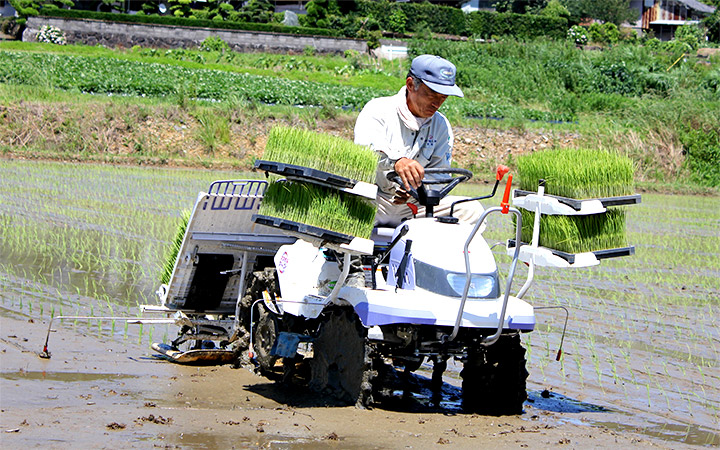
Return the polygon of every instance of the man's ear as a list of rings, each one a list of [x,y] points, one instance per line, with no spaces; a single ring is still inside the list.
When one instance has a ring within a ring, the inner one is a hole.
[[[406,82],[406,87],[408,91],[414,91],[415,86],[414,85],[414,81],[412,77],[407,77]]]

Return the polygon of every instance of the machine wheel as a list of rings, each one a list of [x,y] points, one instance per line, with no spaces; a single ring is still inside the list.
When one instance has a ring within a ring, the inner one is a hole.
[[[366,407],[372,404],[373,382],[377,375],[373,368],[371,350],[366,337],[367,333],[354,311],[349,308],[337,308],[333,307],[323,312],[318,334],[314,341],[313,348],[313,357],[310,362],[311,376],[309,386],[314,390],[327,393],[344,402],[353,403],[359,407]]]
[[[515,335],[503,335],[493,345],[475,350],[470,353],[461,373],[463,394],[463,408],[469,412],[493,415],[506,415],[523,414],[523,402],[527,399],[526,382],[528,375],[525,365],[525,350],[522,346],[519,334]]]
[[[260,301],[257,305],[258,318],[253,331],[253,348],[256,354],[256,360],[262,373],[266,374],[272,371],[278,358],[277,356],[271,355],[271,351],[280,331],[280,326],[276,315],[271,311]]]

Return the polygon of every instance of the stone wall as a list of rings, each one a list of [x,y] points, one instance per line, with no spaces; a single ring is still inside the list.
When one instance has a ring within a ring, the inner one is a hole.
[[[109,47],[123,47],[127,48],[137,45],[144,47],[167,48],[194,48],[199,46],[203,40],[210,36],[218,37],[229,44],[235,51],[301,52],[307,47],[314,47],[318,53],[342,53],[346,50],[352,50],[362,53],[368,52],[366,41],[346,38],[336,38],[320,36],[303,36],[287,34],[253,31],[225,30],[179,26],[110,22],[87,19],[73,19],[42,17],[29,17],[22,41],[36,41],[36,37],[42,25],[52,25],[65,32],[69,44],[103,45]]]

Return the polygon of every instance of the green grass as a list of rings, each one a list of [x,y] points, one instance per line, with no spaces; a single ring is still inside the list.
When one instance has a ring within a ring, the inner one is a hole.
[[[545,192],[549,194],[578,199],[586,199],[627,195],[633,193],[634,185],[632,161],[628,158],[609,151],[601,150],[565,148],[531,153],[520,156],[517,160],[517,172],[519,176],[520,189],[533,191],[537,190],[538,180],[544,179],[546,183]]]
[[[279,126],[273,128],[270,132],[263,157],[266,160],[308,167],[356,180],[374,183],[377,164],[377,156],[373,151],[366,147],[355,144],[348,140],[323,133],[319,133],[304,129]]]
[[[372,232],[376,208],[368,201],[356,196],[343,193],[339,191],[307,183],[279,182],[274,182],[267,188],[258,214],[280,218],[321,228],[343,234],[365,238],[369,238]]]

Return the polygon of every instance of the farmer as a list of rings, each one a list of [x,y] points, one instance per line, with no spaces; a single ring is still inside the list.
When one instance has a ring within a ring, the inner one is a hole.
[[[440,57],[432,55],[420,55],[413,60],[405,84],[395,96],[375,98],[367,103],[359,115],[354,129],[355,143],[362,145],[367,145],[379,154],[376,182],[379,188],[377,198],[378,208],[375,221],[377,225],[395,226],[414,215],[409,203],[419,206],[408,193],[409,187],[418,188],[425,175],[425,168],[450,168],[454,138],[448,119],[438,110],[448,96],[464,97],[461,89],[455,84],[456,68],[452,63]],[[453,215],[463,222],[476,223],[483,211],[482,206],[476,200],[456,205]],[[451,203],[463,197],[447,196],[434,208],[435,216],[448,215]],[[386,174],[394,170],[403,182],[403,187],[389,181]],[[424,207],[419,207],[418,216],[425,216]]]

